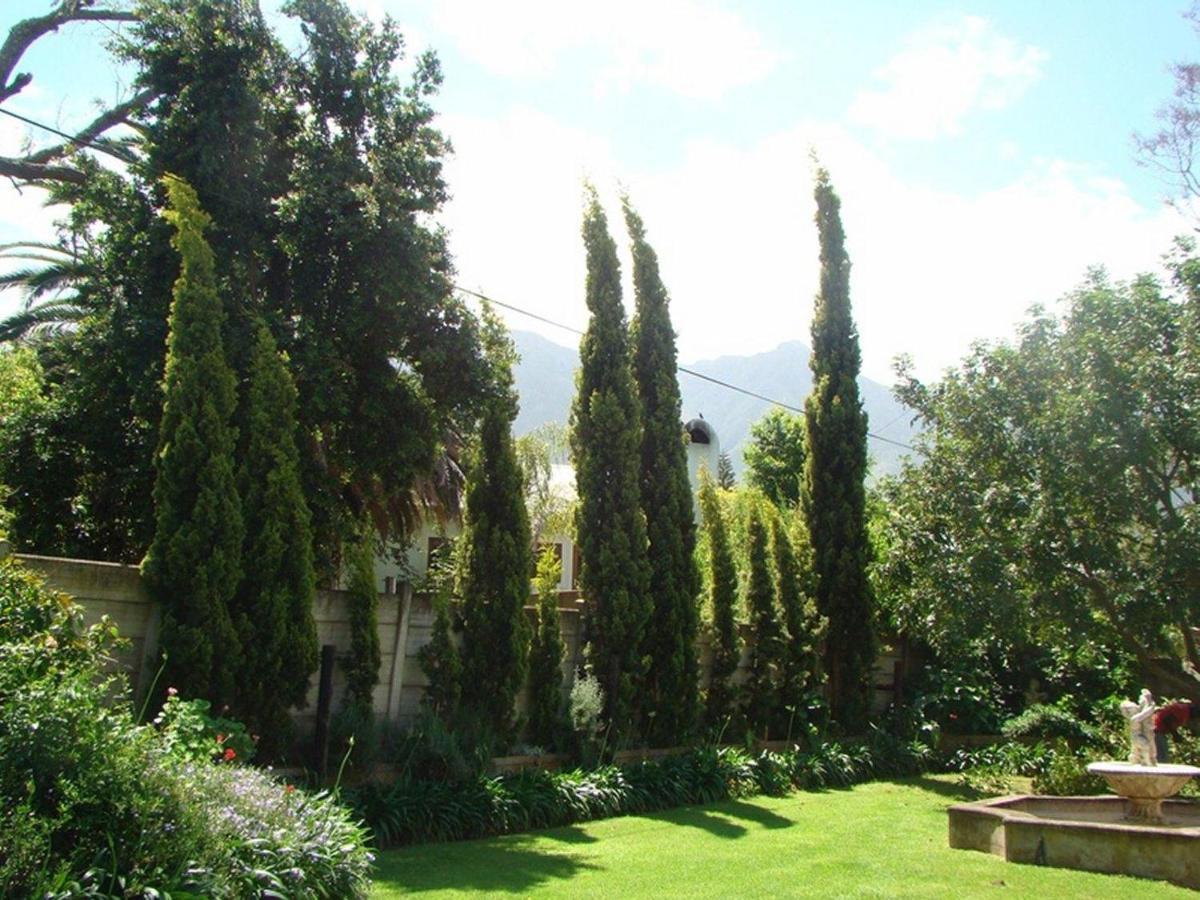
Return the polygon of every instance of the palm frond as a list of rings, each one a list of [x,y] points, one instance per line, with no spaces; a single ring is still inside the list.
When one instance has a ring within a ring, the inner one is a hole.
[[[88,309],[74,302],[74,298],[64,297],[52,299],[30,306],[0,322],[0,344],[40,336],[48,336],[60,334],[72,329],[76,325],[89,313]]]

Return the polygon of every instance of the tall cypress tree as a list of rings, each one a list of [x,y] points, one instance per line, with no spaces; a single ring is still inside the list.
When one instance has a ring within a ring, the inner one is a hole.
[[[511,379],[511,367],[515,354],[500,322],[484,314],[484,340],[497,373],[495,395],[488,399],[482,418],[477,449],[468,477],[464,530],[465,558],[462,589],[464,621],[462,660],[464,705],[475,711],[499,739],[513,738],[514,703],[525,678],[530,629],[523,610],[529,599],[532,563],[530,529],[524,495],[524,482],[511,429],[519,407]]]
[[[571,420],[571,436],[577,483],[576,529],[581,553],[580,584],[588,600],[587,627],[589,660],[605,694],[605,714],[612,735],[619,743],[636,732],[645,668],[641,649],[652,606],[648,594],[645,522],[639,495],[640,411],[630,363],[616,247],[608,231],[606,218],[594,189],[590,189],[582,230],[587,259],[586,298],[591,317],[580,347],[581,362]]]
[[[708,579],[709,601],[712,618],[712,639],[709,687],[705,702],[705,720],[710,728],[724,729],[734,711],[734,691],[732,680],[738,666],[740,651],[735,611],[737,595],[737,575],[716,483],[707,471],[702,468],[700,478],[699,503],[708,552],[709,575]]]
[[[228,607],[240,581],[243,526],[234,470],[235,431],[230,423],[236,404],[236,379],[226,360],[222,340],[223,310],[215,279],[213,254],[203,234],[211,219],[200,207],[195,191],[181,178],[164,176],[168,205],[162,216],[175,228],[172,243],[180,257],[180,271],[173,290],[164,380],[164,403],[155,463],[155,533],[142,566],[148,588],[162,609],[161,644],[166,654],[165,682],[185,695],[206,697],[218,708],[234,699],[240,647]]]
[[[625,196],[621,202],[632,248],[636,312],[632,323],[633,369],[642,410],[640,492],[648,539],[649,576],[653,599],[653,612],[646,631],[643,653],[649,661],[646,684],[648,702],[654,715],[647,720],[646,736],[655,745],[670,746],[684,742],[697,723],[699,700],[698,665],[694,646],[698,624],[697,600],[699,577],[694,556],[695,538],[692,500],[682,428],[675,337],[669,316],[667,291],[660,278],[656,254],[646,240],[643,221]]]
[[[304,705],[310,676],[318,662],[317,633],[312,611],[315,589],[310,518],[301,483],[295,433],[296,388],[268,327],[260,321],[256,328],[242,408],[242,443],[238,479],[245,533],[243,557],[247,562],[232,611],[243,653],[238,678],[238,700],[234,710],[263,737],[259,752],[271,753],[286,748],[291,729],[288,707]]]
[[[866,570],[871,555],[865,520],[865,492],[867,419],[860,400],[857,383],[861,361],[856,328],[852,319],[849,288],[850,261],[845,250],[839,200],[823,167],[817,173],[815,191],[821,262],[820,290],[816,297],[811,329],[813,389],[805,403],[805,441],[807,452],[802,500],[813,550],[817,610],[829,621],[824,665],[830,680],[831,717],[848,730],[860,729],[869,710],[869,678],[875,655],[873,600]]]
[[[779,696],[778,683],[782,669],[783,637],[776,608],[776,594],[773,582],[766,531],[758,498],[754,498],[748,511],[747,532],[747,565],[744,584],[744,599],[750,627],[751,640],[748,677],[744,685],[744,707],[747,727],[757,736],[768,739],[771,726],[776,723]]]
[[[375,542],[373,530],[369,524],[364,524],[361,537],[350,549],[350,570],[347,594],[350,641],[349,651],[342,663],[346,676],[346,704],[351,713],[349,718],[355,728],[369,731],[373,718],[373,693],[378,681],[381,658],[381,652],[378,629],[378,590],[374,573]]]
[[[544,748],[553,748],[559,743],[566,726],[562,666],[565,648],[561,637],[557,587],[561,573],[561,564],[548,546],[539,557],[536,580],[538,595],[538,611],[537,626],[530,649],[529,680],[529,741]]]
[[[816,693],[822,682],[818,646],[824,635],[824,624],[805,588],[804,575],[794,542],[777,514],[771,521],[771,546],[775,575],[775,590],[786,633],[780,684],[780,730],[790,740],[795,724],[805,722],[816,699]]]

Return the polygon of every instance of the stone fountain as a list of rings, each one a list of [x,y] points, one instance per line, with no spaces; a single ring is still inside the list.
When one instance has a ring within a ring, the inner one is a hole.
[[[1129,724],[1131,749],[1128,762],[1096,762],[1088,765],[1088,771],[1103,777],[1113,791],[1125,799],[1127,804],[1125,817],[1128,821],[1155,825],[1166,824],[1163,811],[1163,801],[1175,795],[1191,778],[1200,774],[1200,768],[1184,765],[1158,764],[1154,735],[1154,715],[1157,709],[1149,690],[1143,690],[1137,702],[1123,701],[1120,707]]]
[[[949,807],[949,843],[952,848],[973,849],[996,854],[1007,860],[1165,880],[1200,890],[1200,803],[1171,799],[1189,779],[1200,774],[1200,768],[1156,763],[1153,727],[1155,707],[1150,691],[1143,691],[1138,701],[1125,701],[1121,708],[1130,725],[1131,750],[1128,762],[1098,762],[1088,766],[1089,771],[1104,777],[1117,796],[1069,797],[1015,795]]]

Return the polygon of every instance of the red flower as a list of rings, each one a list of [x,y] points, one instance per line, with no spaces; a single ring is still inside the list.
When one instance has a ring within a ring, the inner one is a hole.
[[[286,793],[291,793],[295,791],[295,786],[291,784],[287,784],[284,789]]]
[[[226,761],[232,761],[236,756],[234,749],[228,748],[224,751],[223,758]]]

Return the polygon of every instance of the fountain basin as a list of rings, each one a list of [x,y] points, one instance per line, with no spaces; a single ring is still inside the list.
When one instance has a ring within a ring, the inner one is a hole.
[[[1177,800],[1160,800],[1165,820],[1159,824],[1129,822],[1125,801],[1119,797],[1066,797],[1018,795],[956,805],[949,808],[949,843],[952,848],[989,852],[1011,862],[1030,863],[1104,873],[1123,874],[1165,881],[1200,890],[1200,804]]]
[[[1176,794],[1188,780],[1200,774],[1200,768],[1184,765],[1162,764],[1151,766],[1122,762],[1097,762],[1087,765],[1088,772],[1102,776],[1113,791],[1128,800],[1126,815],[1132,821],[1158,825],[1164,822],[1162,805],[1163,800]]]

